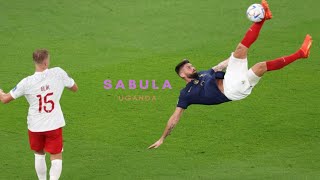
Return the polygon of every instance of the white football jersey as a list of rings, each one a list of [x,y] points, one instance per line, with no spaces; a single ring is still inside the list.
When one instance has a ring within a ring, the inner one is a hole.
[[[16,99],[22,96],[25,96],[29,104],[29,109],[27,119],[28,129],[33,132],[41,132],[53,130],[57,129],[61,127],[65,126],[65,122],[63,114],[59,102],[63,91],[65,87],[70,88],[75,84],[74,80],[68,76],[66,72],[62,69],[58,67],[47,69],[42,72],[36,72],[32,75],[27,77],[20,81],[16,87],[10,91],[11,96]]]

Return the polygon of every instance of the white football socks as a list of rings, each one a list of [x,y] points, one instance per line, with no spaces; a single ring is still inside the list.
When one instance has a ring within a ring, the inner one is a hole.
[[[47,172],[47,168],[45,159],[45,155],[43,155],[35,154],[35,167],[37,175],[39,180],[46,180]]]
[[[50,176],[50,180],[58,180],[60,177],[62,170],[62,160],[60,159],[56,159],[51,161]]]

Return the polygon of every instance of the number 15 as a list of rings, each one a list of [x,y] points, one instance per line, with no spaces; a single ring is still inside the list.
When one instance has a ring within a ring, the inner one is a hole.
[[[46,113],[49,113],[53,111],[54,109],[54,102],[51,100],[46,99],[48,98],[48,97],[53,95],[53,92],[49,93],[44,96],[44,104],[43,108]],[[42,96],[40,95],[35,96],[39,98],[39,113],[43,112],[42,111]],[[51,104],[51,108],[49,109],[48,110],[46,105],[48,104]]]

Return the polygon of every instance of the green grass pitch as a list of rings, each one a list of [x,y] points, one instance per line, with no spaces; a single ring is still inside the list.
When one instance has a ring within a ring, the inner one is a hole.
[[[36,0],[22,1],[14,0],[6,1],[0,2],[0,55],[0,86],[7,92],[23,78],[34,73],[31,54],[37,48],[45,47],[49,49],[51,54],[51,67],[59,66],[66,70],[78,83],[80,90],[75,94],[65,90],[61,103],[67,124],[64,130],[64,153],[62,180],[115,179],[288,179],[300,179],[311,180],[320,178],[320,108],[319,104],[320,96],[320,47],[320,17],[318,13],[320,1],[310,0],[268,0],[275,18],[265,23],[259,38],[250,50],[249,57],[250,66],[260,61],[277,58],[295,52],[302,42],[305,34],[310,33],[314,40],[309,59],[298,61],[282,70],[265,75],[248,99],[216,106],[206,106],[194,105],[188,108],[176,128],[159,149],[147,150],[148,146],[155,142],[160,136],[168,119],[174,110],[180,90],[186,84],[174,73],[174,67],[182,58],[189,58],[198,70],[210,68],[229,56],[243,36],[250,25],[245,16],[246,8],[257,1],[181,0],[161,0],[157,1],[145,0],[122,1],[112,0],[63,0],[44,1]],[[36,179],[34,168],[34,157],[29,148],[26,124],[27,109],[28,105],[23,97],[7,105],[0,105],[0,168],[0,179]],[[120,79],[124,81],[126,86],[128,80],[156,80],[158,87],[166,80],[170,81],[173,89],[145,90],[105,90],[102,83],[107,79],[111,79],[114,85]],[[155,101],[119,101],[118,96],[132,95],[155,96]]]

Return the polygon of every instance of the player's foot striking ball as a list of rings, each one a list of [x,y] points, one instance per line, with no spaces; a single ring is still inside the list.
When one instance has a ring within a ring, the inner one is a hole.
[[[44,49],[34,51],[33,58],[35,65],[35,73],[32,75],[27,77],[20,81],[16,87],[12,89],[9,93],[4,93],[0,88],[0,100],[5,104],[24,95],[30,105],[27,119],[30,148],[34,151],[35,157],[35,169],[39,180],[47,180],[47,169],[45,157],[46,152],[50,154],[51,166],[49,174],[50,176],[50,180],[58,180],[61,174],[62,168],[62,160],[63,142],[62,129],[65,125],[64,117],[59,102],[63,91],[65,87],[75,92],[79,89],[78,88],[74,80],[68,76],[64,70],[58,67],[49,69],[50,57],[48,51]]]
[[[235,50],[228,59],[205,71],[197,72],[195,68],[188,60],[184,60],[176,66],[175,70],[180,77],[185,80],[187,84],[185,88],[181,90],[178,103],[175,111],[170,118],[164,131],[160,139],[150,146],[148,148],[156,148],[160,146],[178,122],[183,112],[189,105],[194,104],[214,105],[243,99],[251,94],[252,90],[262,77],[264,73],[271,71],[280,69],[297,60],[302,58],[306,58],[309,56],[312,39],[310,35],[307,35],[300,49],[291,55],[282,57],[272,60],[260,62],[248,69],[247,52],[251,45],[255,42],[259,35],[260,31],[266,20],[269,20],[273,17],[268,4],[265,0],[262,0],[261,4],[265,11],[265,15],[263,20],[252,25],[247,32],[244,37]]]

